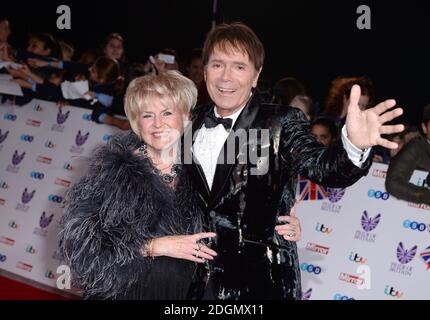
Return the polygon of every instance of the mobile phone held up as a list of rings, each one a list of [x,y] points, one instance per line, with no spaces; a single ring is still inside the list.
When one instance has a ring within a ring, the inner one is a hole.
[[[157,55],[158,59],[162,61],[167,64],[174,64],[175,62],[175,56],[167,54],[163,54],[161,53]]]

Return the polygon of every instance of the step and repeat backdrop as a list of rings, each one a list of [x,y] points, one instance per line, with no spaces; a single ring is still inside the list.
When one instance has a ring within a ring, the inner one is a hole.
[[[303,299],[430,299],[430,208],[397,200],[385,191],[384,183],[387,165],[374,164],[368,176],[346,189],[323,188],[305,179],[300,179],[297,190],[298,203],[297,210],[303,229],[303,239],[298,243],[302,273]],[[25,106],[0,105],[0,269],[54,288],[66,283],[63,278],[66,272],[57,255],[59,224],[61,218],[65,192],[86,172],[88,157],[96,146],[105,143],[119,130],[113,127],[91,123],[90,110],[68,106],[61,109],[54,103],[35,99]],[[421,184],[427,173],[415,172],[411,182]]]

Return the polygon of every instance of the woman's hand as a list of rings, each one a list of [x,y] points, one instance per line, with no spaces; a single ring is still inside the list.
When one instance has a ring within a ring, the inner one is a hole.
[[[275,229],[279,235],[283,236],[285,240],[292,241],[297,241],[301,240],[301,227],[300,222],[296,215],[296,211],[295,207],[293,207],[290,212],[290,216],[280,216],[277,221],[283,222],[287,222],[287,224],[276,225]]]
[[[206,233],[199,233],[191,235],[167,236],[154,239],[152,246],[152,253],[154,257],[161,256],[168,256],[173,258],[184,259],[199,263],[203,263],[207,260],[213,260],[213,256],[217,256],[217,253],[201,243],[200,240],[208,238],[213,238],[217,234],[210,232]]]

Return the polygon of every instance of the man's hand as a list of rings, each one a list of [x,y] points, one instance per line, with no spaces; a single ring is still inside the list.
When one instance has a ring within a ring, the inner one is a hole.
[[[278,221],[283,222],[287,222],[287,224],[283,224],[279,225],[276,226],[275,229],[279,235],[283,236],[285,240],[292,241],[297,241],[301,240],[301,227],[299,219],[297,218],[296,211],[295,207],[293,207],[290,212],[290,216],[279,216]]]
[[[381,137],[381,134],[391,134],[401,132],[405,129],[403,125],[384,125],[384,124],[403,114],[403,110],[401,108],[397,108],[391,111],[385,112],[396,105],[396,101],[391,99],[380,103],[374,107],[363,111],[360,109],[358,104],[361,94],[361,90],[358,85],[354,85],[351,90],[350,101],[348,108],[346,122],[346,127],[348,138],[354,146],[360,149],[366,149],[376,145],[380,145],[389,149],[395,149],[399,146],[397,144]]]

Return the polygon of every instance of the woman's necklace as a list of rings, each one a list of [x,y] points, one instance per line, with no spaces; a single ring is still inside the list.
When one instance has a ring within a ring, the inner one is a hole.
[[[178,164],[174,164],[171,166],[170,173],[163,173],[157,168],[149,155],[149,153],[146,145],[145,144],[140,147],[139,147],[138,151],[143,157],[148,158],[153,166],[153,173],[154,173],[160,176],[163,182],[167,184],[171,184],[178,175],[180,172],[180,167]]]

